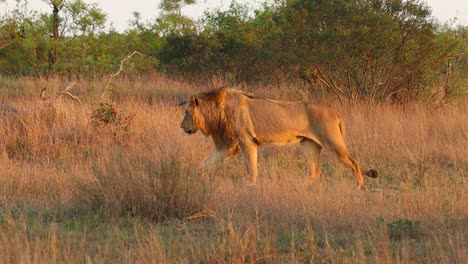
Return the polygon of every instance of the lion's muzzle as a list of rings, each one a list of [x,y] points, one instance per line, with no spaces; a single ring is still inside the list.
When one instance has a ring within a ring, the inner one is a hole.
[[[197,132],[198,130],[198,129],[195,125],[191,116],[192,115],[187,114],[186,115],[183,120],[181,124],[181,127],[184,131],[186,133],[190,135],[191,135]]]

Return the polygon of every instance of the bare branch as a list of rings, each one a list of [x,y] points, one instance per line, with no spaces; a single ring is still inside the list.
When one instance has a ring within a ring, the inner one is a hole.
[[[43,100],[48,100],[50,99],[55,100],[60,96],[66,95],[73,99],[74,100],[78,101],[81,105],[81,100],[76,96],[71,93],[70,91],[76,84],[76,82],[72,82],[72,83],[54,95],[52,98],[47,96],[46,92],[47,90],[47,88],[45,87],[41,90],[40,97]]]
[[[71,93],[70,91],[72,87],[76,85],[76,82],[73,82],[70,84],[61,91],[56,94],[55,97],[56,98],[57,98],[62,95],[67,95],[74,100],[78,101],[81,105],[81,102],[79,98]]]
[[[110,75],[105,84],[103,88],[103,90],[100,99],[101,102],[105,101],[106,92],[108,91],[108,87],[110,84],[112,79],[119,75],[124,69],[124,63],[129,59],[136,54],[140,56],[140,57],[144,57],[143,56],[140,52],[136,51],[134,51],[128,55],[120,62],[120,66],[117,72],[114,73]]]
[[[75,87],[76,83],[77,82],[73,82],[71,83],[63,89],[56,94],[56,97],[63,93],[69,92],[74,85]]]
[[[340,102],[340,104],[342,104],[342,100],[341,96],[346,94],[336,85],[336,84],[333,80],[332,76],[327,78],[331,81],[326,80],[328,75],[327,75],[323,73],[319,65],[316,65],[315,69],[314,70],[314,74],[315,78],[333,92],[338,98]]]

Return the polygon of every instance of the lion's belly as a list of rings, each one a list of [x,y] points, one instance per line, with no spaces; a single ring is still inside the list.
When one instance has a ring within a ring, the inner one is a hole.
[[[275,145],[279,146],[298,143],[304,138],[298,134],[297,131],[293,131],[289,130],[287,131],[282,131],[282,133],[275,132],[269,133],[265,133],[259,136],[257,135],[256,141],[261,145]]]
[[[296,138],[285,140],[284,139],[272,141],[272,142],[268,144],[270,144],[278,146],[281,146],[286,145],[299,143],[301,140],[301,138],[297,137]]]
[[[306,104],[302,103],[279,102],[270,100],[255,100],[250,103],[245,120],[248,120],[251,125],[249,133],[259,145],[267,144],[278,145],[294,144],[300,142],[304,137],[308,137],[310,128],[309,122],[309,118],[307,114]]]

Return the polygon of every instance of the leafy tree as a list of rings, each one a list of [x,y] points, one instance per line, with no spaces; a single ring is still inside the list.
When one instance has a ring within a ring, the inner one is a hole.
[[[16,8],[9,13],[2,16],[0,20],[0,38],[5,44],[4,48],[0,49],[0,68],[3,74],[4,73],[20,75],[25,74],[35,75],[40,70],[36,70],[43,65],[38,65],[38,59],[42,54],[41,50],[37,50],[37,43],[43,43],[43,29],[39,23],[36,23],[38,16],[37,12],[29,11],[27,8],[27,1],[16,1]],[[42,57],[41,59],[47,60],[47,58]]]
[[[41,0],[44,2],[48,4],[52,7],[52,31],[52,35],[54,39],[58,39],[59,37],[59,30],[60,22],[59,13],[64,6],[65,2],[65,0]]]
[[[71,51],[75,54],[83,54],[83,45],[75,39],[77,36],[83,36],[96,33],[104,27],[106,20],[106,15],[98,8],[97,4],[87,4],[81,0],[68,1],[62,0],[42,0],[49,4],[52,8],[52,15],[47,15],[43,14],[41,18],[46,25],[51,28],[52,34],[52,38],[50,41],[50,46],[48,60],[50,73],[53,73],[57,64],[62,64],[58,66],[63,69],[68,65],[71,65],[70,60],[76,57],[67,53]],[[68,44],[65,49],[64,37],[71,38],[74,40],[71,44],[77,44],[78,47]],[[66,71],[70,72],[70,68]]]
[[[160,4],[160,8],[164,11],[170,13],[175,13],[180,16],[181,14],[181,9],[186,5],[196,4],[196,0],[162,0]]]
[[[83,46],[79,37],[94,33],[103,28],[105,21],[105,15],[98,9],[96,4],[86,5],[80,0],[70,2],[64,1],[44,1],[51,5],[52,10],[52,14],[39,14],[36,12],[32,12],[27,9],[27,1],[20,0],[11,14],[2,21],[9,26],[1,27],[4,33],[7,27],[11,37],[14,31],[16,40],[9,49],[3,52],[5,60],[9,62],[4,64],[4,68],[9,68],[8,72],[15,74],[23,74],[46,75],[58,73],[65,73],[70,74],[73,67],[71,60],[79,58],[81,54],[86,51],[81,48]]]
[[[196,0],[162,0],[159,7],[161,8],[163,12],[161,16],[156,19],[154,24],[153,29],[161,35],[166,36],[174,34],[183,34],[188,33],[192,31],[196,28],[194,21],[188,17],[182,15],[181,11],[184,6],[194,4],[196,3]]]
[[[27,1],[19,0],[15,9],[9,16],[3,19],[4,23],[8,24],[8,31],[17,33],[16,41],[0,54],[8,62],[3,65],[5,71],[16,75],[21,74],[48,75],[53,74],[80,75],[82,71],[78,67],[93,50],[89,43],[95,43],[91,37],[95,34],[101,32],[105,25],[106,15],[98,8],[97,4],[85,4],[82,0],[68,1],[51,0],[46,2],[51,6],[52,10],[50,14],[31,12],[27,10]]]
[[[258,11],[254,19],[248,6],[234,3],[225,11],[218,10],[207,12],[201,22],[202,32],[193,31],[182,35],[173,35],[168,36],[160,54],[161,61],[169,72],[176,71],[185,75],[195,75],[199,79],[200,75],[209,78],[216,76],[232,83],[260,80],[260,75],[268,74],[268,57],[272,53],[262,49],[265,38],[269,36],[272,26],[267,22],[272,18],[266,10],[262,14]]]
[[[152,29],[161,36],[181,35],[188,34],[192,32],[196,31],[196,26],[194,21],[188,17],[175,14],[164,14],[157,18],[156,18],[155,22],[152,26]]]
[[[301,76],[312,83],[314,87],[323,86],[341,98],[345,98],[352,102],[365,98],[370,101],[407,100],[419,98],[430,90],[448,59],[458,53],[459,40],[453,38],[445,38],[443,43],[439,41],[437,35],[437,26],[430,15],[429,7],[417,1],[381,0],[360,0],[356,1],[342,0],[321,1],[317,0],[283,1],[278,7],[275,19],[281,28],[268,45],[276,49],[277,61],[284,65],[283,69],[294,75],[297,70]]]

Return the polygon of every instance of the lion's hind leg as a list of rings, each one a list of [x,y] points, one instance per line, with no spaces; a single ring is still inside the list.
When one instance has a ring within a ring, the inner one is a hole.
[[[349,153],[346,148],[343,148],[339,149],[335,149],[335,151],[338,155],[340,158],[341,162],[353,171],[358,182],[358,189],[365,189],[364,184],[362,172],[359,165],[357,161],[352,158],[351,157]]]
[[[311,185],[320,175],[321,173],[319,165],[319,161],[320,153],[322,149],[322,146],[312,140],[305,138],[300,142],[301,148],[307,160],[309,169],[309,176],[306,182],[307,185]]]
[[[327,133],[323,133],[328,136],[321,139],[322,143],[324,143],[327,148],[334,151],[338,156],[343,164],[347,167],[352,170],[358,182],[358,189],[364,189],[363,175],[358,162],[351,157],[345,143],[344,127],[343,126],[342,121],[338,122],[338,127],[332,126],[327,126]]]

